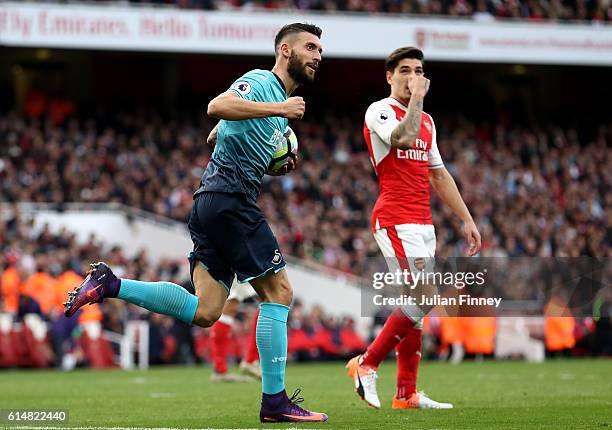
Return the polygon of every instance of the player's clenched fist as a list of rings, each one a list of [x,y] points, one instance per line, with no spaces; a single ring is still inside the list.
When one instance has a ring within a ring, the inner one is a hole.
[[[281,103],[282,105],[282,116],[289,119],[301,119],[305,112],[305,103],[302,97],[289,97],[286,101]]]
[[[408,85],[410,91],[412,95],[424,97],[428,91],[430,84],[430,80],[421,75],[417,75],[412,78]]]

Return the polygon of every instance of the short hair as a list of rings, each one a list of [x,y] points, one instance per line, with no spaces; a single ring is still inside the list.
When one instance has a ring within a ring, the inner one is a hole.
[[[394,50],[387,58],[385,64],[386,70],[392,73],[401,60],[408,58],[413,59],[417,59],[423,62],[424,57],[423,52],[419,49],[415,47],[402,47]]]
[[[291,34],[295,34],[299,33],[304,32],[310,33],[320,38],[322,33],[322,29],[313,24],[303,23],[292,23],[284,26],[280,29],[275,38],[274,44],[275,52],[276,53],[283,39],[287,36]]]

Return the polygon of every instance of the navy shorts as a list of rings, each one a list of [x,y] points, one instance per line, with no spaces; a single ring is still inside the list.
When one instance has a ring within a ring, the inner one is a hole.
[[[244,195],[215,192],[204,192],[195,197],[188,225],[194,248],[189,257],[192,275],[197,260],[204,265],[212,277],[230,290],[235,274],[239,282],[243,283],[272,271],[277,272],[286,266],[276,239],[259,207],[247,201]]]

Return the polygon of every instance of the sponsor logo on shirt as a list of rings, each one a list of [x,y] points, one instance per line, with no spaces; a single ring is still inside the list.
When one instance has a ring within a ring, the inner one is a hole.
[[[428,161],[427,142],[419,138],[417,138],[415,142],[415,147],[407,150],[397,149],[397,159],[406,159],[418,161]]]

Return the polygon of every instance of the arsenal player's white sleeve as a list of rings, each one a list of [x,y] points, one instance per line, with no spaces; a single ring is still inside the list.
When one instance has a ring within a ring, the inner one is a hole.
[[[437,145],[436,129],[432,117],[432,141],[431,146],[429,151],[428,160],[429,169],[436,169],[444,167],[444,164]]]
[[[391,134],[399,122],[396,117],[395,113],[391,107],[387,104],[381,103],[373,103],[366,112],[366,124],[369,130],[377,135],[382,142],[387,146],[391,146]]]

